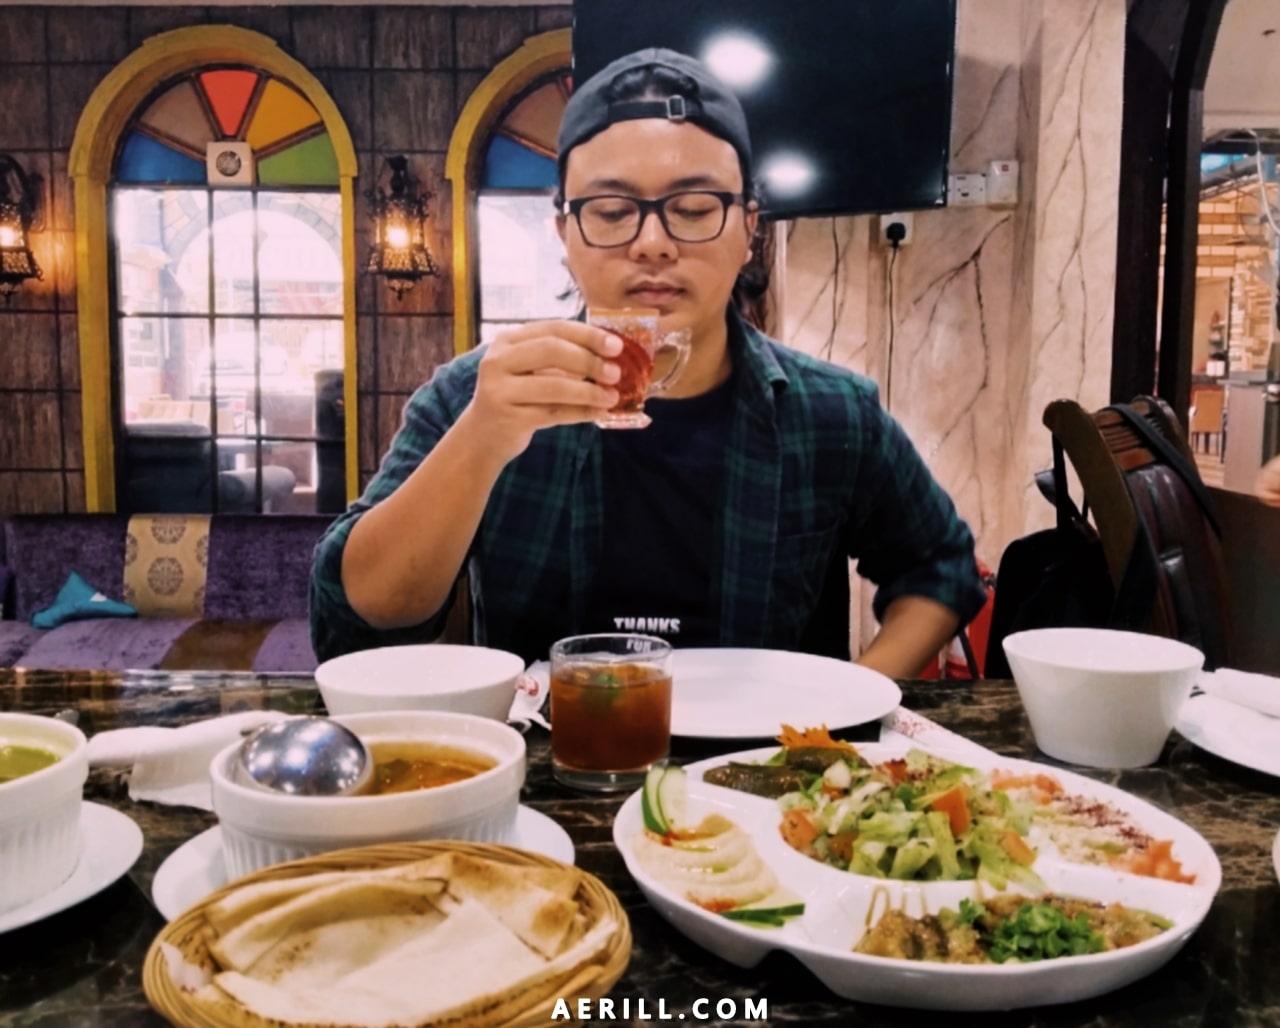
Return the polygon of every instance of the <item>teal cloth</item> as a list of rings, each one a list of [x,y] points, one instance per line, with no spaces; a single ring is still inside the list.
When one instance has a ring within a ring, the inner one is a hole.
[[[108,598],[88,583],[77,572],[72,571],[59,592],[53,604],[33,614],[30,620],[32,626],[41,629],[51,629],[71,621],[102,617],[137,617],[137,610],[131,605]]]

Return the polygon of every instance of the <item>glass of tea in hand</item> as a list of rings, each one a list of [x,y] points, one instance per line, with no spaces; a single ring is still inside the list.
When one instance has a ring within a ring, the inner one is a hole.
[[[619,402],[596,422],[601,428],[644,428],[652,421],[643,411],[645,399],[664,391],[676,381],[687,362],[690,350],[688,329],[664,333],[659,330],[659,310],[651,308],[605,309],[588,308],[587,323],[601,327],[620,337],[623,350],[614,360],[622,371],[615,387],[619,394]]]
[[[641,785],[649,768],[669,755],[672,687],[672,646],[658,637],[628,633],[609,633],[571,637],[555,642],[550,652],[552,774],[562,783],[579,788],[604,791],[633,789]]]

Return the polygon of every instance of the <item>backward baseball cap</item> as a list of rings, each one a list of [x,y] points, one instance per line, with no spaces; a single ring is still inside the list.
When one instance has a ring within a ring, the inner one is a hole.
[[[751,146],[746,116],[738,99],[703,63],[687,55],[665,48],[646,48],[616,59],[573,90],[565,109],[558,136],[558,164],[560,179],[563,184],[567,158],[573,148],[587,141],[611,125],[621,121],[652,118],[691,122],[733,146],[745,171],[751,167]],[[615,80],[625,72],[659,65],[688,77],[694,84],[692,95],[611,101],[608,94]]]

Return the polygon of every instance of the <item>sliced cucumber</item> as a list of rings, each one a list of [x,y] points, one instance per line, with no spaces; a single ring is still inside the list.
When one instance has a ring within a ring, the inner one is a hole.
[[[655,833],[665,835],[683,823],[686,806],[687,775],[683,768],[675,766],[655,766],[648,771],[641,793],[642,815],[645,828]]]
[[[803,915],[805,908],[803,902],[778,907],[766,908],[740,907],[721,912],[723,916],[730,920],[751,924],[777,927],[783,925],[787,919]]]
[[[658,796],[658,789],[667,769],[662,766],[655,766],[648,771],[641,793],[642,813],[643,822],[646,829],[661,835],[667,834],[669,827],[662,815],[662,809]]]
[[[660,809],[659,818],[666,823],[668,831],[686,825],[687,774],[683,768],[678,766],[668,766],[656,786]]]

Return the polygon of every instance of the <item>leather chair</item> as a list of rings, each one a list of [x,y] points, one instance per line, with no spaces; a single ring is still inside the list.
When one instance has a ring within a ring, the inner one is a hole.
[[[121,484],[120,511],[131,513],[213,513],[215,501],[219,513],[256,513],[256,469],[219,469],[216,474],[211,464],[213,441],[204,427],[192,422],[132,423],[126,427],[123,439],[126,471]],[[295,477],[289,469],[273,465],[262,467],[262,494],[265,507],[269,512],[273,500],[291,493],[295,487]]]
[[[1155,568],[1149,632],[1184,641],[1204,651],[1207,669],[1230,664],[1233,647],[1223,560],[1211,503],[1207,512],[1202,500],[1209,502],[1180,422],[1169,406],[1155,397],[1139,397],[1129,405],[1173,448],[1191,482],[1117,411],[1108,409],[1090,413],[1073,401],[1061,400],[1048,404],[1042,420],[1061,444],[1079,479],[1101,540],[1113,586],[1119,591],[1135,547],[1151,544]]]

